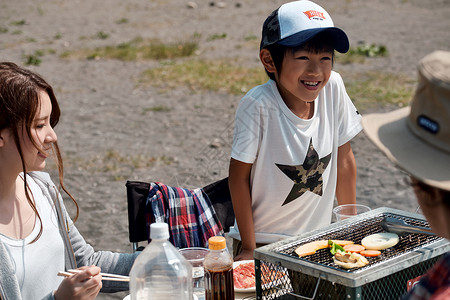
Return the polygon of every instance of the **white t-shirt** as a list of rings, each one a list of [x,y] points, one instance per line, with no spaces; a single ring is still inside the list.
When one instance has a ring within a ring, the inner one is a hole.
[[[32,233],[24,239],[17,240],[0,234],[0,237],[10,255],[12,264],[15,268],[15,272],[19,285],[21,291],[22,299],[40,299],[52,291],[57,289],[63,278],[57,276],[58,271],[64,271],[65,267],[64,250],[64,246],[62,238],[59,231],[57,216],[55,208],[42,193],[41,189],[34,181],[31,176],[27,176],[27,183],[35,200],[37,209],[41,217],[43,224],[43,232],[40,238],[36,242],[29,244],[37,235],[40,229],[39,219],[37,217]]]
[[[279,94],[275,81],[271,80],[250,90],[242,99],[237,109],[231,157],[239,161],[253,164],[250,178],[255,236],[257,243],[271,243],[287,237],[307,232],[330,223],[335,194],[337,175],[337,161],[338,147],[349,141],[362,130],[361,117],[347,94],[341,76],[333,71],[328,82],[315,101],[313,118],[306,120],[297,117],[286,105]],[[239,232],[235,221],[235,226],[230,229],[230,236],[240,240]]]

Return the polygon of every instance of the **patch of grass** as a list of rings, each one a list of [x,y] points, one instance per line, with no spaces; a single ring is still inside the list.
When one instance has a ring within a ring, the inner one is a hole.
[[[345,54],[337,54],[337,59],[340,63],[344,64],[357,63],[363,63],[366,58],[380,57],[384,57],[388,55],[388,50],[386,46],[382,45],[360,43],[355,47],[350,47],[349,51]]]
[[[413,95],[416,83],[417,81],[403,75],[381,72],[367,72],[369,73],[353,74],[344,75],[347,92],[359,110],[365,110],[382,106],[392,105],[401,107],[408,105]]]
[[[201,35],[202,37],[201,33],[197,32],[194,32],[192,36],[192,40],[193,39],[197,41],[201,38]]]
[[[184,42],[165,44],[158,40],[146,40],[139,37],[128,42],[113,46],[100,47],[93,50],[91,49],[77,50],[64,53],[64,57],[85,57],[89,59],[96,59],[100,58],[113,59],[128,61],[170,59],[191,56],[198,48],[198,43],[194,40]]]
[[[369,45],[365,44],[361,44],[356,47],[357,48],[352,48],[349,50],[350,54],[363,55],[361,56],[372,57],[388,56],[388,51],[386,46],[382,45],[371,44]]]
[[[62,34],[61,33],[57,33],[56,35],[55,33],[54,39],[57,40],[61,39],[62,38]]]
[[[27,65],[34,65],[39,66],[42,62],[42,57],[47,54],[55,54],[56,52],[56,50],[49,48],[47,49],[45,49],[35,50],[33,54],[29,54],[23,55],[24,63]]]
[[[190,60],[184,62],[162,66],[157,68],[149,69],[142,73],[140,79],[140,83],[145,84],[149,84],[170,89],[183,85],[194,91],[199,90],[205,90],[226,92],[234,94],[244,94],[251,88],[267,81],[267,76],[262,68],[248,68],[238,64],[231,64],[227,62],[217,61]]]
[[[167,165],[171,165],[174,161],[175,160],[171,157],[170,157],[163,155],[160,159],[163,163]]]
[[[130,21],[126,18],[122,18],[117,20],[114,22],[117,24],[124,24],[129,22]]]
[[[10,24],[14,26],[22,26],[26,24],[26,21],[24,20],[20,20],[16,21],[12,21]]]
[[[43,15],[45,15],[45,13],[43,9],[44,8],[41,8],[40,6],[37,8],[38,14],[42,16]]]
[[[4,27],[0,27],[0,34],[7,33],[8,32],[8,28]]]
[[[166,164],[167,157],[156,158],[152,156],[147,156],[142,154],[126,155],[119,152],[113,149],[110,149],[103,153],[89,158],[81,158],[74,155],[68,155],[63,159],[69,168],[75,168],[81,170],[85,170],[97,174],[106,174],[115,180],[122,180],[129,177],[137,169],[150,167],[159,160]]]
[[[44,56],[45,52],[44,50],[36,50],[34,53],[35,55],[40,57]]]
[[[227,35],[226,33],[221,33],[223,34],[215,34],[207,38],[207,41],[212,41],[222,39],[226,39]]]
[[[34,53],[34,54],[23,55],[24,63],[26,65],[31,65],[38,66],[42,63],[42,59],[41,58],[44,54],[45,53],[41,50],[36,50]]]
[[[109,38],[110,35],[109,34],[102,31],[99,31],[98,33],[97,31],[96,38],[101,39],[105,39]]]
[[[24,55],[24,64],[27,65],[32,65],[39,66],[42,62],[42,61],[38,56],[34,55]]]
[[[258,39],[260,38],[255,35],[250,35],[243,38],[245,39],[243,40],[247,41],[251,41],[260,40]]]
[[[162,105],[157,105],[152,107],[146,108],[143,110],[143,114],[145,114],[150,111],[155,112],[168,112],[172,110],[170,107]]]
[[[63,52],[59,55],[61,59],[62,58],[69,58],[72,54],[72,53],[68,51],[65,51]]]

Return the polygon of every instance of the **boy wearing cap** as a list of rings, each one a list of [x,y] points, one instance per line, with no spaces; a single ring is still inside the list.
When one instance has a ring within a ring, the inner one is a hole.
[[[420,206],[433,231],[440,236],[450,240],[450,52],[436,51],[422,58],[418,66],[419,82],[411,106],[387,113],[379,114],[371,114],[363,118],[362,122],[367,136],[398,166],[410,174],[413,188]],[[414,287],[403,299],[414,300],[432,299],[437,300],[450,299],[450,252],[448,252]]]
[[[243,97],[236,111],[234,136],[229,171],[229,184],[237,222],[228,235],[234,239],[235,260],[253,259],[253,250],[258,246],[315,229],[330,223],[335,195],[339,204],[356,203],[356,165],[349,141],[361,131],[360,116],[347,94],[341,76],[332,70],[335,49],[342,53],[348,52],[349,42],[345,33],[334,26],[330,16],[322,7],[310,1],[303,0],[286,3],[273,12],[264,22],[260,51],[260,59],[270,79],[267,83],[252,89]]]

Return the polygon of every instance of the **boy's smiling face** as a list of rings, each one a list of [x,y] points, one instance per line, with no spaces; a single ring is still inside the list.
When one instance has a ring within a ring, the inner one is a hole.
[[[314,52],[302,50],[296,51],[287,51],[282,62],[281,72],[275,72],[276,81],[281,95],[288,106],[298,101],[310,102],[316,99],[321,89],[325,86],[329,79],[331,74],[333,62],[333,52]]]

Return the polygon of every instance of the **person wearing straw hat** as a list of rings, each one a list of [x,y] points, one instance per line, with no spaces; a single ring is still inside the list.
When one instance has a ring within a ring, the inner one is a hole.
[[[386,113],[372,114],[364,116],[362,120],[364,131],[374,144],[384,152],[390,160],[410,175],[413,188],[422,211],[434,232],[440,236],[450,240],[450,51],[436,51],[422,58],[418,65],[419,82],[410,106]],[[423,276],[410,292],[401,298],[418,300],[427,299],[450,299],[450,251],[427,273]]]

